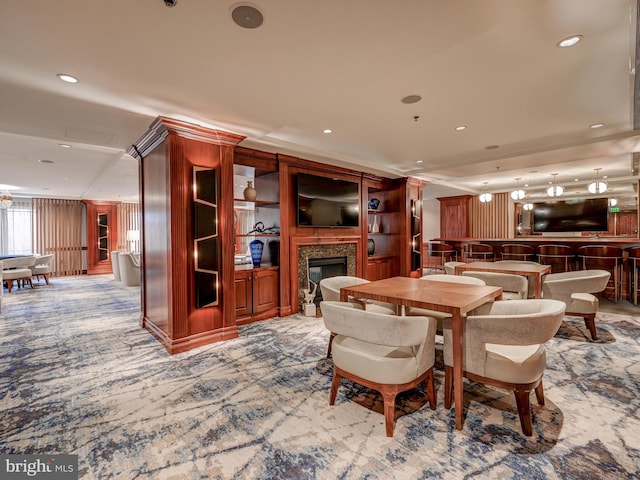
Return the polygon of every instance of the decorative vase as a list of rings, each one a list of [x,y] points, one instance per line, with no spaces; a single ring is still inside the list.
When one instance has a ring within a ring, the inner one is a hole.
[[[253,201],[257,198],[257,192],[255,188],[253,186],[253,182],[251,181],[247,181],[247,186],[243,191],[244,200]]]
[[[252,261],[254,267],[256,268],[260,267],[263,250],[264,246],[264,242],[256,239],[249,243]]]
[[[379,233],[380,231],[380,227],[378,223],[378,219],[377,216],[374,216],[374,222],[372,226],[371,231],[373,233]]]
[[[373,239],[368,239],[367,246],[368,256],[370,256],[374,255],[375,251],[375,243]]]
[[[380,203],[380,200],[376,198],[373,198],[368,201],[368,203],[369,209],[373,210],[377,210],[378,207]]]

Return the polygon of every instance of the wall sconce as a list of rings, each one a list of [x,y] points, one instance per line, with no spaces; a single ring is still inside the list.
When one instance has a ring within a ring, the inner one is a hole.
[[[492,195],[491,193],[487,191],[487,186],[488,182],[483,182],[484,186],[483,192],[479,195],[479,201],[482,203],[492,202]]]
[[[522,200],[525,196],[525,191],[521,189],[519,185],[519,180],[520,182],[521,178],[515,178],[516,182],[517,182],[515,190],[511,192],[511,198],[516,201],[518,200]]]
[[[563,194],[564,190],[564,189],[561,185],[557,185],[557,173],[555,173],[551,175],[553,175],[554,179],[553,181],[546,191],[548,196],[553,197],[561,196]]]
[[[599,180],[599,172],[601,168],[594,169],[596,173],[594,181],[590,183],[587,187],[588,191],[593,194],[599,194],[603,193],[607,190],[608,186],[606,182]]]

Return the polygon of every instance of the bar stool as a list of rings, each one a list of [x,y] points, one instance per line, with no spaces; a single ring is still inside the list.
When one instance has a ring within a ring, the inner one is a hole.
[[[449,261],[457,261],[457,252],[455,248],[449,244],[438,242],[428,242],[428,252],[426,270],[444,270],[444,264]]]
[[[484,261],[494,261],[494,251],[492,246],[487,244],[477,243],[468,243],[463,246],[463,262]]]
[[[582,266],[582,270],[597,269],[606,270],[611,273],[610,282],[614,290],[614,297],[613,301],[616,302],[621,298],[623,267],[623,263],[622,248],[613,246],[595,245],[586,245],[578,248],[578,258]]]
[[[522,244],[504,244],[501,248],[501,258],[504,260],[513,260],[528,261],[532,261],[535,255],[535,250],[533,246]]]
[[[638,271],[640,267],[640,247],[633,247],[628,250],[629,270],[629,284],[630,300],[632,300],[634,305],[638,305],[638,276],[639,278]]]
[[[549,244],[547,245],[539,245],[537,248],[538,263],[552,266],[552,273],[561,273],[575,270],[575,253],[570,246],[564,245]]]

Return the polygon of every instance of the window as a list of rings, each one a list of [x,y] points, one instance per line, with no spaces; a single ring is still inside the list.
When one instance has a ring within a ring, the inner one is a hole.
[[[12,206],[7,209],[0,210],[0,254],[33,254],[32,224],[32,212],[31,199],[19,198],[14,197]]]

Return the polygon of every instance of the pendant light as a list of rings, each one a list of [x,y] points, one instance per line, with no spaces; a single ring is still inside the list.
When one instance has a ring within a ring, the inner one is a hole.
[[[610,198],[609,199],[609,206],[611,207],[615,207],[618,203],[617,199],[614,197]]]
[[[556,180],[558,175],[559,174],[555,173],[551,175],[553,175],[554,179],[550,186],[548,187],[546,191],[548,196],[553,197],[557,197],[562,195],[564,191],[564,188],[560,185],[558,185]]]
[[[596,173],[594,181],[590,183],[587,187],[588,191],[593,194],[600,194],[606,192],[608,187],[607,183],[599,179],[599,172],[601,168],[594,169]]]
[[[522,208],[527,211],[533,210],[533,204],[531,203],[525,203]]]
[[[0,208],[5,209],[10,208],[13,202],[13,198],[9,192],[5,191],[1,192],[0,193]]]
[[[483,182],[484,186],[483,192],[479,195],[479,201],[482,203],[492,202],[492,195],[491,193],[487,191],[487,186],[488,182]]]
[[[519,185],[519,181],[522,179],[518,177],[519,178],[515,178],[516,182],[516,188],[515,190],[511,192],[511,198],[516,201],[518,200],[522,200],[525,196],[525,191],[521,189]]]

